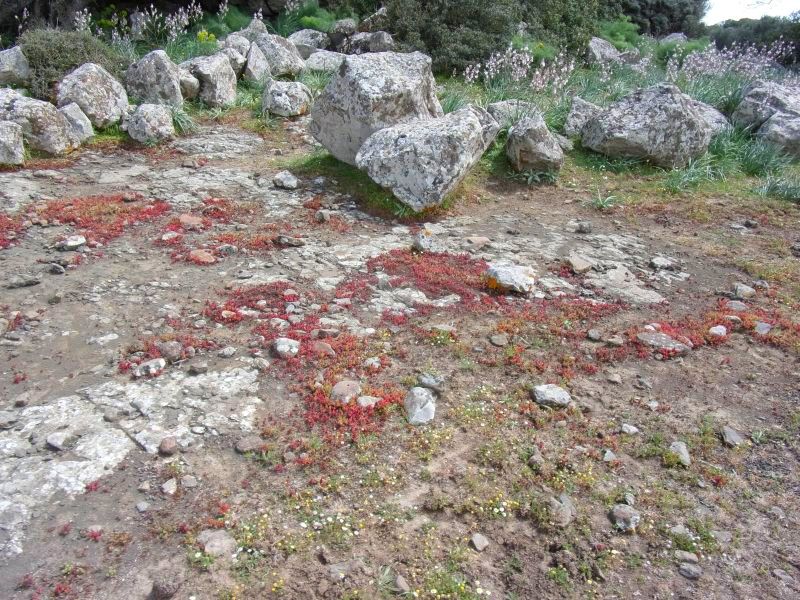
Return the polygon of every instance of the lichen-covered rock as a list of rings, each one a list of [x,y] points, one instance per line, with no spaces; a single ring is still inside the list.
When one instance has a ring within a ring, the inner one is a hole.
[[[390,190],[402,202],[417,211],[439,205],[455,188],[478,161],[497,135],[499,126],[492,116],[480,108],[470,106],[437,119],[420,120],[381,129],[367,138],[356,156],[356,163],[359,168],[365,170],[373,181]]]
[[[354,19],[346,18],[337,21],[333,24],[328,32],[333,48],[340,48],[350,36],[354,35],[357,31],[357,24]]]
[[[232,105],[236,99],[236,88],[237,80],[235,72],[231,67],[229,58],[224,54],[218,53],[211,56],[197,57],[181,65],[188,68],[192,75],[199,80],[199,90],[198,97],[205,104],[211,107],[224,107]]]
[[[800,158],[800,114],[784,113],[776,113],[765,122],[757,132],[757,136],[766,140],[782,148],[786,153],[798,158]]]
[[[510,129],[506,146],[506,153],[513,168],[517,171],[551,172],[560,170],[564,160],[564,154],[557,140],[548,129],[541,114],[534,113],[525,117]]]
[[[128,68],[125,78],[128,94],[138,102],[154,104],[166,104],[178,108],[182,108],[184,99],[181,89],[181,74],[178,67],[163,50],[156,50],[147,54]]]
[[[679,44],[688,42],[688,37],[684,33],[676,32],[677,33],[672,33],[666,36],[659,41],[663,44],[677,43]]]
[[[223,47],[226,48],[232,48],[244,56],[247,55],[252,44],[250,40],[239,34],[235,33],[230,35],[224,40]]]
[[[19,165],[24,163],[24,151],[22,127],[16,123],[8,121],[0,121],[0,165]]]
[[[231,68],[238,78],[242,73],[246,64],[246,60],[245,56],[235,49],[230,47],[226,47],[219,51],[223,54],[228,57]]]
[[[435,416],[436,404],[436,397],[433,391],[429,389],[421,387],[413,387],[407,394],[404,401],[404,406],[409,423],[413,425],[421,425],[432,421]]]
[[[290,35],[287,39],[294,44],[303,59],[307,59],[311,54],[320,49],[327,49],[330,45],[330,39],[327,33],[311,29],[303,29]]]
[[[76,103],[71,103],[59,109],[59,111],[65,117],[69,127],[69,135],[74,146],[78,146],[94,136],[94,130],[91,122]]]
[[[312,71],[317,71],[333,73],[339,69],[346,56],[345,54],[323,50],[318,50],[310,55],[306,61],[306,69]]]
[[[754,132],[776,113],[784,113],[800,115],[800,93],[794,89],[773,81],[755,81],[743,90],[743,98],[732,115],[732,122],[738,126],[748,128]]]
[[[126,125],[127,131],[131,138],[143,144],[154,144],[174,136],[175,132],[171,110],[166,106],[158,104],[142,104],[128,117]]]
[[[312,111],[312,122],[310,128],[312,135],[339,160],[354,165],[357,153],[366,139],[380,129],[407,122],[441,117],[443,113],[435,92],[436,85],[431,70],[431,58],[420,53],[373,53],[364,55],[346,57],[339,70],[317,100]]]
[[[254,18],[246,28],[236,33],[236,35],[243,37],[251,42],[253,42],[261,35],[268,33],[267,27],[262,20]]]
[[[360,54],[372,52],[386,52],[395,50],[395,43],[391,35],[384,31],[379,31],[372,33],[363,32],[352,34],[341,46],[344,52],[351,54]]]
[[[539,112],[537,108],[533,103],[515,99],[495,102],[488,105],[487,110],[503,128],[512,126],[528,115]]]
[[[732,126],[731,124],[725,116],[725,115],[715,108],[705,103],[698,101],[694,101],[694,107],[708,125],[711,131],[712,136],[721,133]]]
[[[179,67],[180,75],[180,89],[184,100],[190,100],[194,99],[198,96],[200,88],[200,81],[193,75],[192,75],[188,68]]]
[[[265,87],[262,98],[262,111],[285,117],[301,116],[309,112],[313,99],[310,89],[302,83],[270,80]]]
[[[609,156],[645,159],[659,166],[668,168],[685,166],[688,161],[705,153],[711,138],[711,128],[695,106],[695,101],[672,84],[662,83],[645,89],[640,89],[616,102],[587,122],[582,129],[582,143],[586,147]]]
[[[0,86],[14,85],[15,86],[23,86],[28,83],[31,74],[29,64],[20,46],[16,46],[6,50],[0,51]]]
[[[242,76],[245,81],[258,82],[262,82],[271,76],[271,73],[268,61],[257,44],[252,43],[246,55],[246,64]]]
[[[58,88],[57,101],[59,107],[75,102],[87,116],[95,127],[106,128],[119,122],[128,107],[128,98],[125,88],[109,73],[102,66],[92,63],[86,63],[73,71],[62,80]]]
[[[510,264],[494,263],[489,265],[485,274],[486,283],[488,288],[495,291],[516,293],[521,294],[529,294],[534,290],[535,284],[535,270],[530,266]]]
[[[621,61],[620,52],[609,42],[601,38],[593,37],[589,42],[587,50],[586,59],[589,64],[604,64],[617,62]]]
[[[305,66],[303,59],[295,45],[281,36],[265,34],[258,37],[256,42],[263,53],[268,63],[273,76],[281,76],[286,75],[295,76],[299,74],[304,70]]]
[[[573,99],[570,111],[565,121],[564,130],[565,135],[569,137],[579,137],[586,122],[595,117],[602,112],[602,108],[579,97],[575,96]]]
[[[11,121],[21,126],[24,140],[30,148],[55,155],[63,154],[76,146],[70,134],[70,128],[65,116],[50,103],[26,97],[13,90],[7,89],[0,89],[0,120]]]

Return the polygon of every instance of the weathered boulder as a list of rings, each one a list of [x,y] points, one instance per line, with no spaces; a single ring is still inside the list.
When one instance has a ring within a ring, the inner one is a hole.
[[[236,99],[236,86],[237,82],[236,75],[230,65],[229,59],[225,54],[218,53],[211,56],[195,58],[183,64],[199,82],[199,98],[202,102],[211,107],[225,107],[233,104]]]
[[[86,63],[73,71],[62,80],[58,88],[57,101],[59,107],[75,102],[87,116],[95,127],[106,128],[119,122],[128,107],[128,97],[124,87],[109,73],[102,66],[92,63]]]
[[[409,423],[413,425],[421,425],[432,421],[435,415],[436,405],[436,397],[433,391],[429,389],[421,387],[415,387],[410,389],[404,400],[404,406]]]
[[[701,116],[711,130],[712,136],[716,135],[731,127],[731,124],[725,115],[715,108],[705,103],[694,100],[694,107]]]
[[[225,47],[219,52],[228,58],[231,68],[238,78],[242,73],[246,64],[246,60],[245,56],[235,49],[230,47]]]
[[[344,52],[351,54],[361,54],[371,52],[382,52],[393,51],[395,47],[395,43],[391,35],[384,31],[380,31],[372,33],[360,32],[349,37],[341,46]]]
[[[125,79],[128,94],[139,102],[155,104],[166,104],[179,108],[183,106],[184,98],[181,89],[181,73],[178,67],[163,50],[156,50],[147,54],[128,68]]]
[[[350,18],[346,18],[337,21],[333,24],[328,33],[331,43],[334,48],[340,48],[350,36],[354,35],[357,31],[357,24],[355,20]]]
[[[449,193],[453,191],[477,162],[497,135],[500,126],[487,112],[480,108],[470,106],[437,119],[419,120],[382,129],[372,134],[363,144],[356,157],[356,165],[367,172],[371,179],[383,187],[390,189],[396,197],[416,211],[439,205]]]
[[[707,150],[711,137],[711,129],[696,107],[693,99],[683,93],[674,85],[662,83],[645,89],[640,89],[616,102],[586,123],[582,130],[582,143],[586,147],[609,156],[646,159],[659,166],[670,168],[686,166],[688,161],[701,155]]]
[[[743,98],[732,115],[732,122],[739,126],[748,128],[755,131],[776,113],[784,113],[800,115],[800,93],[794,89],[773,81],[755,81],[743,90]]]
[[[307,70],[326,72],[334,72],[338,70],[346,57],[345,54],[323,50],[318,50],[311,54],[305,62]]]
[[[61,108],[58,111],[65,117],[68,124],[70,140],[74,146],[78,146],[95,135],[91,122],[76,103],[71,103]]]
[[[200,88],[200,81],[193,75],[192,75],[188,68],[182,66],[179,67],[180,77],[180,85],[181,93],[185,101],[194,99],[198,96]]]
[[[19,124],[9,121],[0,121],[0,165],[18,165],[23,164],[24,160],[23,129]]]
[[[388,11],[386,7],[382,7],[371,15],[362,20],[358,27],[359,31],[368,32],[374,32],[385,28],[389,25],[388,18]]]
[[[76,146],[70,135],[70,128],[65,116],[50,103],[26,97],[13,90],[7,89],[0,89],[0,120],[11,121],[21,126],[24,140],[30,148],[51,154],[63,154]]]
[[[245,81],[258,82],[264,81],[271,76],[271,73],[268,61],[257,44],[253,43],[250,46],[246,56],[247,61],[243,72],[242,77]]]
[[[302,72],[305,67],[303,59],[296,47],[293,43],[280,36],[268,34],[265,34],[258,37],[256,42],[263,53],[268,63],[273,76],[277,76],[288,75],[295,76]]]
[[[538,112],[538,108],[532,103],[515,99],[495,102],[488,105],[487,110],[498,122],[503,127],[509,127],[515,124],[525,117]]]
[[[127,131],[131,138],[143,144],[154,144],[174,136],[175,132],[171,110],[166,106],[158,104],[142,104],[128,117],[126,125]]]
[[[364,55],[346,57],[339,70],[317,100],[312,111],[312,121],[310,128],[312,135],[338,159],[352,165],[356,163],[356,155],[366,139],[375,132],[387,127],[412,121],[439,118],[443,113],[435,92],[436,85],[431,70],[431,59],[422,53],[373,53]]]
[[[224,41],[223,46],[225,48],[232,48],[244,56],[248,55],[251,45],[251,41],[245,37],[237,33],[229,35]]]
[[[525,117],[510,129],[506,146],[506,153],[513,168],[519,172],[525,171],[546,172],[559,171],[563,164],[564,154],[558,141],[548,129],[541,114],[535,113]]]
[[[0,51],[0,86],[6,86],[10,85],[19,86],[23,86],[28,83],[31,74],[28,61],[24,55],[22,49],[18,45],[6,50]]]
[[[765,122],[757,132],[757,136],[766,140],[782,148],[786,153],[798,158],[800,158],[800,114],[786,113],[776,113]]]
[[[307,59],[311,54],[320,49],[327,49],[330,45],[330,39],[327,33],[311,29],[303,29],[290,35],[287,39],[294,44],[303,59]]]
[[[267,27],[262,20],[254,18],[246,28],[234,34],[243,37],[251,42],[253,42],[262,35],[268,33]]]
[[[673,43],[684,43],[688,42],[688,37],[684,33],[676,32],[677,33],[672,33],[666,36],[660,40],[660,43],[666,44]]]
[[[565,135],[569,137],[579,137],[586,122],[595,117],[604,110],[600,107],[575,95],[573,99],[570,111],[565,121],[564,130]]]
[[[587,50],[586,59],[589,64],[603,64],[620,62],[620,52],[609,42],[601,38],[593,37],[589,42]]]
[[[310,89],[301,82],[293,82],[270,80],[265,87],[262,98],[262,111],[285,117],[305,115],[310,109],[313,99]]]

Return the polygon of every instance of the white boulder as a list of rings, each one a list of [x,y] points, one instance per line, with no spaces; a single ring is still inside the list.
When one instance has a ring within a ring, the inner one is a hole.
[[[118,123],[128,108],[128,98],[125,88],[109,73],[102,66],[92,63],[86,63],[73,71],[62,80],[58,88],[57,101],[59,108],[73,102],[78,105],[94,126],[102,129]]]

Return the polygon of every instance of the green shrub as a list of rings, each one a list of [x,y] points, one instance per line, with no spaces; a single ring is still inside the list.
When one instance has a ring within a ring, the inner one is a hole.
[[[710,40],[705,37],[699,39],[691,40],[684,42],[676,42],[660,43],[656,46],[655,53],[656,58],[660,65],[665,65],[676,53],[681,59],[696,51],[702,51],[710,44]]]
[[[386,5],[393,35],[402,48],[422,51],[432,56],[434,71],[450,75],[454,70],[462,73],[469,64],[486,59],[492,52],[507,46],[520,15],[520,6],[517,0],[497,0],[493,2],[478,0],[389,0]]]
[[[333,24],[337,19],[336,15],[325,9],[320,8],[318,0],[310,0],[302,5],[296,12],[301,28],[313,29],[325,32],[329,31]]]
[[[200,22],[200,27],[215,35],[219,40],[233,32],[246,28],[252,19],[251,15],[234,6],[230,6],[227,14],[224,19],[220,19],[217,14],[207,13]]]
[[[195,35],[191,34],[187,34],[177,38],[176,40],[167,42],[164,46],[165,51],[173,62],[177,64],[198,56],[208,56],[217,52],[219,48],[217,41],[209,41],[200,39]]]
[[[740,158],[742,171],[748,175],[761,177],[776,174],[780,172],[791,164],[791,159],[781,148],[770,142],[761,139],[752,140],[744,147]]]
[[[46,100],[52,100],[54,95],[54,85],[70,72],[83,64],[90,62],[99,64],[117,78],[121,78],[131,61],[113,47],[87,32],[65,31],[54,29],[41,28],[26,30],[18,40],[29,63],[32,75],[29,90],[34,97]]]
[[[628,16],[623,16],[613,21],[603,21],[599,23],[599,36],[613,44],[618,50],[623,51],[631,49],[637,46],[640,38],[638,32],[639,26],[631,22]]]
[[[548,0],[520,0],[523,11],[523,18],[528,24],[528,32],[558,46],[562,46],[575,53],[583,53],[590,38],[596,31],[598,22],[606,11],[606,0]]]
[[[512,37],[511,44],[517,50],[527,49],[537,63],[543,60],[551,60],[555,58],[559,50],[553,45],[526,35],[517,34]]]

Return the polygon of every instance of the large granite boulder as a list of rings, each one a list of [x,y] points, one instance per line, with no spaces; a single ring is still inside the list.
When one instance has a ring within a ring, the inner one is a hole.
[[[721,133],[731,127],[731,124],[725,115],[715,108],[714,107],[700,101],[694,100],[694,107],[708,125],[711,130],[713,136]]]
[[[346,43],[347,39],[356,33],[358,28],[355,20],[350,18],[346,18],[337,21],[333,24],[328,33],[332,45],[335,49],[339,49]]]
[[[268,33],[267,27],[262,20],[254,18],[246,28],[235,33],[253,43],[260,36]]]
[[[622,60],[620,52],[609,42],[601,38],[593,37],[589,42],[587,50],[586,59],[589,64],[599,64],[618,63]]]
[[[311,54],[305,62],[307,71],[317,71],[333,73],[339,69],[346,56],[345,54],[323,50],[318,50]]]
[[[183,64],[179,67],[180,75],[180,85],[181,93],[185,101],[186,100],[193,100],[199,95],[200,85],[199,81],[191,72],[188,67]]]
[[[417,120],[384,128],[372,134],[363,144],[356,157],[357,166],[367,172],[371,179],[383,187],[391,190],[398,199],[416,211],[439,205],[456,187],[478,161],[495,138],[499,130],[499,125],[492,116],[481,108],[469,106],[440,118]]]
[[[773,81],[755,81],[743,90],[743,98],[732,115],[732,122],[739,126],[748,128],[755,131],[776,113],[784,113],[800,115],[800,91]]]
[[[669,168],[685,166],[691,159],[699,157],[707,150],[712,134],[711,129],[692,98],[684,94],[674,85],[662,83],[645,89],[640,89],[614,103],[586,123],[582,129],[582,142],[583,146],[612,157],[620,157],[645,159],[659,166]]]
[[[791,113],[776,113],[765,122],[757,132],[757,136],[766,140],[778,146],[785,152],[797,158],[800,158],[800,115]]]
[[[22,128],[19,124],[9,121],[0,121],[0,165],[19,165],[24,163],[24,156],[23,133]]]
[[[58,88],[57,101],[59,107],[75,102],[90,120],[95,128],[105,128],[118,123],[128,108],[128,98],[125,88],[109,73],[102,66],[92,63],[86,63],[73,71],[62,80]]]
[[[28,83],[31,74],[28,61],[24,55],[22,50],[18,45],[6,50],[0,51],[0,86],[6,86],[10,85],[19,86],[23,86]]]
[[[232,105],[236,99],[237,76],[231,67],[229,58],[224,54],[218,53],[211,56],[194,58],[181,65],[188,69],[193,76],[199,81],[199,90],[198,97],[205,104],[211,107],[224,107]]]
[[[356,154],[369,136],[383,128],[412,121],[432,119],[443,116],[443,112],[435,93],[436,84],[431,71],[431,58],[421,53],[374,53],[358,56],[347,56],[338,71],[316,101],[313,109],[310,130],[313,136],[338,159],[352,165],[356,164]]]
[[[222,44],[222,47],[227,48],[232,48],[244,56],[248,55],[251,45],[251,41],[239,34],[235,33],[227,37]]]
[[[231,68],[237,77],[241,76],[246,64],[246,57],[235,49],[230,47],[226,47],[220,50],[220,53],[224,55],[228,58]]]
[[[78,146],[94,136],[94,130],[90,120],[83,112],[76,103],[71,103],[58,109],[61,114],[65,117],[68,125],[69,136],[73,145]]]
[[[154,144],[173,137],[175,133],[171,110],[166,106],[158,104],[142,104],[127,118],[125,125],[126,129],[131,138],[143,144]]]
[[[256,82],[262,82],[271,76],[271,73],[268,61],[257,44],[252,43],[246,55],[246,64],[242,76],[245,81]]]
[[[55,155],[62,154],[76,147],[71,134],[70,126],[65,116],[50,103],[26,97],[13,90],[7,89],[0,89],[0,120],[14,122],[22,128],[23,138],[30,148]]]
[[[182,108],[184,99],[181,90],[181,74],[178,67],[163,50],[156,50],[147,54],[128,68],[125,79],[128,94],[137,101],[145,103],[169,105],[178,108]]]
[[[602,108],[575,95],[573,99],[570,111],[565,121],[564,130],[565,135],[569,137],[579,137],[586,122],[595,117],[602,112]]]
[[[506,152],[511,165],[516,171],[550,172],[559,171],[563,164],[564,154],[558,141],[548,129],[542,116],[538,113],[532,113],[521,120],[510,129],[506,146]]]
[[[293,82],[270,80],[265,87],[262,98],[262,111],[285,117],[292,117],[306,114],[310,109],[314,98],[309,88],[301,82]]]
[[[256,42],[263,53],[269,65],[272,76],[281,76],[286,75],[295,76],[299,74],[304,70],[305,66],[303,59],[295,45],[281,36],[265,34],[258,37]]]
[[[294,44],[303,59],[308,59],[309,56],[317,50],[326,49],[330,46],[330,39],[327,33],[311,29],[303,29],[290,35],[287,39]]]
[[[393,51],[395,48],[395,43],[392,37],[389,33],[382,31],[372,33],[362,32],[356,33],[350,37],[340,46],[345,53],[352,54],[362,54],[370,52],[382,52]]]

